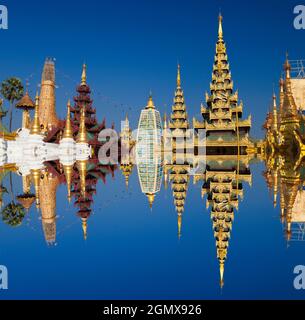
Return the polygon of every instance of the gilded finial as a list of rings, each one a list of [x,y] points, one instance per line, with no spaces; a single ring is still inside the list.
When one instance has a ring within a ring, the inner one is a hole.
[[[82,107],[81,112],[80,120],[79,131],[77,137],[77,143],[88,143],[87,139],[87,135],[85,123],[85,111],[84,107]]]
[[[154,202],[155,196],[155,194],[149,193],[147,195],[149,203],[150,208],[151,210]]]
[[[164,116],[164,129],[167,129],[167,115],[165,111]]]
[[[71,189],[72,179],[73,165],[63,165],[65,177],[66,177],[67,190],[68,194],[68,200],[70,203],[71,199]]]
[[[219,13],[218,19],[219,23],[218,34],[218,38],[221,39],[223,38],[223,31],[222,24],[223,18],[221,13]]]
[[[273,103],[273,109],[277,110],[276,109],[277,107],[276,100],[276,96],[274,92],[272,97]]]
[[[177,220],[178,224],[178,239],[182,238],[181,237],[181,233],[182,221],[182,216],[180,213],[178,216],[178,222]]]
[[[287,51],[286,56],[286,60],[284,66],[284,68],[286,72],[286,79],[290,79],[290,76],[291,66],[289,62],[289,56]]]
[[[147,107],[145,108],[150,109],[150,108],[153,109],[155,108],[154,105],[152,98],[152,95],[150,91],[149,99],[148,100]]]
[[[220,268],[220,287],[223,288],[224,284],[224,262],[221,261],[219,266]]]
[[[40,134],[40,129],[39,112],[39,96],[37,91],[35,99],[35,110],[34,117],[30,132],[32,134]]]
[[[86,64],[83,64],[82,74],[81,79],[81,85],[86,85],[87,79],[86,72],[87,68]]]
[[[67,114],[65,127],[64,132],[63,138],[73,138],[73,135],[71,123],[71,115],[70,117],[71,108],[70,99],[67,104]]]
[[[40,179],[41,173],[40,169],[32,169],[31,172],[31,174],[34,186],[35,191],[36,205],[37,209],[39,208],[40,202],[40,193],[39,195]]]
[[[82,225],[84,240],[87,240],[87,218],[83,218],[81,219],[82,221]]]
[[[284,81],[282,77],[281,77],[279,82],[280,88],[280,92],[283,93],[284,91]]]
[[[177,71],[177,87],[181,87],[181,79],[180,68],[180,64],[178,64]]]

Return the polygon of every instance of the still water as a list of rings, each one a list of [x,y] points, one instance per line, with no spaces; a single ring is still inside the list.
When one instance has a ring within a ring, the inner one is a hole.
[[[133,299],[192,299],[235,299],[304,298],[304,293],[294,289],[293,282],[294,277],[293,270],[296,265],[305,264],[303,234],[304,223],[294,223],[292,235],[288,241],[284,223],[280,221],[280,198],[274,208],[273,190],[267,188],[264,162],[250,163],[248,172],[251,177],[250,184],[239,179],[242,188],[232,224],[224,269],[223,282],[221,287],[215,236],[211,216],[211,207],[206,205],[206,196],[202,197],[203,181],[190,178],[187,190],[180,234],[178,234],[177,212],[175,208],[171,182],[166,189],[163,184],[150,209],[147,197],[141,191],[136,167],[130,175],[128,189],[120,168],[107,168],[101,167],[92,174],[87,172],[87,187],[91,184],[92,201],[85,205],[92,210],[85,229],[78,212],[81,206],[77,201],[77,194],[72,192],[70,204],[67,199],[67,188],[60,175],[56,184],[56,208],[51,208],[53,204],[44,199],[37,210],[34,201],[20,226],[13,227],[0,222],[0,264],[6,265],[9,271],[9,290],[0,292],[1,299],[18,298]],[[56,213],[56,230],[43,227],[42,211],[47,212],[54,209]],[[12,173],[14,196],[22,194],[22,177]],[[9,192],[3,195],[3,207],[11,201]],[[1,181],[9,191],[9,173]],[[51,196],[55,189],[45,195]],[[55,239],[45,239],[51,235]]]

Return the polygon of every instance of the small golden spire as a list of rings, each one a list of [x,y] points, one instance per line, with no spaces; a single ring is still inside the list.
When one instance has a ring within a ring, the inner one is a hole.
[[[84,240],[87,240],[87,218],[83,218],[81,219],[82,221],[82,225]]]
[[[167,129],[167,115],[165,111],[164,116],[164,129]]]
[[[284,66],[284,68],[286,72],[286,79],[290,79],[290,76],[291,66],[289,62],[288,55],[288,53],[286,53],[286,60]]]
[[[219,21],[218,36],[219,39],[223,39],[223,31],[222,24],[223,18],[220,12],[219,14],[218,21]]]
[[[220,287],[223,288],[224,284],[224,263],[225,262],[221,261],[219,266],[220,270]]]
[[[36,93],[35,102],[35,112],[33,121],[30,132],[32,134],[40,134],[40,129],[39,112],[39,99],[38,92]]]
[[[63,165],[64,172],[66,179],[67,188],[68,194],[68,198],[69,204],[71,201],[71,191],[72,179],[73,165]]]
[[[88,143],[87,136],[86,128],[85,123],[85,111],[84,107],[82,107],[81,112],[80,120],[79,131],[77,137],[77,143]]]
[[[147,107],[145,108],[150,109],[154,109],[155,108],[154,105],[152,98],[152,94],[151,93],[148,100]]]
[[[180,68],[180,64],[178,64],[177,71],[177,88],[180,87],[181,87],[181,81]]]
[[[154,202],[155,196],[155,194],[149,193],[147,194],[146,194],[148,198],[150,208],[151,210]]]
[[[65,127],[64,132],[63,138],[73,138],[73,135],[71,123],[71,115],[70,117],[71,108],[70,99],[67,104],[67,114]]]
[[[36,207],[39,208],[40,202],[40,198],[39,200],[40,194],[39,195],[40,179],[41,173],[40,169],[32,169],[31,172],[33,182],[35,191],[36,203]]]
[[[284,81],[282,77],[281,77],[279,82],[280,88],[280,93],[284,93]]]
[[[283,208],[281,208],[280,220],[283,225],[285,221],[285,209]]]
[[[85,196],[86,188],[86,184],[87,166],[87,160],[77,160],[77,166],[80,178],[80,181],[81,193],[83,197]]]
[[[82,74],[81,79],[81,85],[86,85],[87,79],[86,72],[87,68],[86,64],[83,64]]]
[[[182,216],[180,213],[178,216],[178,239],[182,238],[181,237],[181,233],[182,221]]]
[[[275,131],[277,131],[278,127],[278,116],[277,111],[276,96],[274,92],[273,95],[273,126]]]

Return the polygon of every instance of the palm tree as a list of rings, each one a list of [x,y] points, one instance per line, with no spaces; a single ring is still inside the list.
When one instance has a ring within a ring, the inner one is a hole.
[[[13,201],[10,203],[2,209],[1,213],[3,222],[13,227],[19,226],[21,225],[26,214],[26,213],[23,206],[21,204],[17,204]]]
[[[22,97],[24,93],[24,88],[20,79],[13,77],[5,80],[1,83],[1,87],[0,92],[3,97],[10,102],[9,115],[10,119],[9,126],[9,130],[11,133],[12,129],[12,116],[14,104],[14,102],[20,100]]]

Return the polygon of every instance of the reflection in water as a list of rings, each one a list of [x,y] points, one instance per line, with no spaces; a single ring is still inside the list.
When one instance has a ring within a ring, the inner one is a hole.
[[[223,35],[222,20],[220,16],[210,92],[206,97],[206,106],[201,106],[202,120],[193,119],[194,131],[190,132],[191,124],[188,117],[182,86],[180,65],[178,65],[174,102],[169,120],[164,116],[163,127],[160,115],[150,97],[140,116],[137,135],[133,136],[127,115],[120,134],[119,145],[119,167],[124,177],[127,189],[134,166],[136,166],[141,192],[147,196],[151,208],[158,192],[160,192],[163,178],[165,189],[170,185],[177,218],[178,239],[182,234],[182,220],[191,178],[195,184],[202,184],[201,196],[206,199],[206,206],[210,211],[220,275],[220,286],[224,286],[224,273],[235,212],[239,207],[239,200],[243,198],[243,182],[251,185],[252,177],[250,170],[251,163],[264,160],[266,167],[265,176],[268,188],[273,191],[273,201],[276,208],[278,192],[280,197],[281,220],[285,226],[285,234],[288,241],[303,239],[305,230],[304,161],[305,152],[304,127],[304,117],[299,109],[304,105],[299,98],[297,106],[294,97],[294,88],[298,87],[295,80],[292,88],[291,68],[288,58],[285,64],[285,79],[280,80],[280,101],[278,109],[274,94],[272,109],[268,114],[264,127],[266,135],[264,140],[250,139],[251,117],[243,119],[243,105],[238,98],[238,93],[233,91],[233,84]],[[3,129],[0,144],[1,179],[0,196],[3,221],[12,226],[20,225],[26,214],[34,203],[41,214],[42,228],[46,242],[51,245],[56,244],[56,192],[60,183],[67,186],[67,201],[73,201],[82,225],[84,239],[87,239],[87,223],[91,213],[98,180],[105,180],[108,174],[113,176],[118,167],[115,163],[101,164],[97,156],[99,149],[108,143],[108,139],[99,139],[98,135],[106,126],[105,122],[98,124],[87,80],[87,68],[83,66],[81,80],[73,106],[68,101],[66,121],[59,120],[56,115],[55,104],[55,67],[53,61],[47,60],[43,70],[40,95],[33,102],[27,93],[16,106],[23,111],[22,128],[12,134]],[[14,199],[12,188],[12,173],[22,177],[23,192]],[[11,189],[11,203],[3,203],[3,197]],[[29,113],[31,109],[35,110],[32,121]],[[5,187],[10,176],[10,188]],[[0,110],[1,117],[5,114]]]
[[[305,153],[304,138],[304,117],[300,109],[295,102],[291,76],[291,66],[287,58],[284,66],[285,72],[285,79],[280,79],[280,101],[278,110],[276,102],[276,96],[273,94],[273,102],[272,111],[269,112],[263,127],[266,129],[266,138],[263,144],[263,148],[262,152],[265,160],[267,171],[264,173],[269,189],[273,189],[274,201],[275,207],[277,200],[277,194],[280,193],[281,220],[285,227],[285,233],[287,240],[303,240],[305,220],[304,213],[304,194],[303,187],[305,178],[304,175],[304,163],[303,161]],[[293,79],[296,84],[298,79]],[[304,107],[304,100],[301,106]]]

